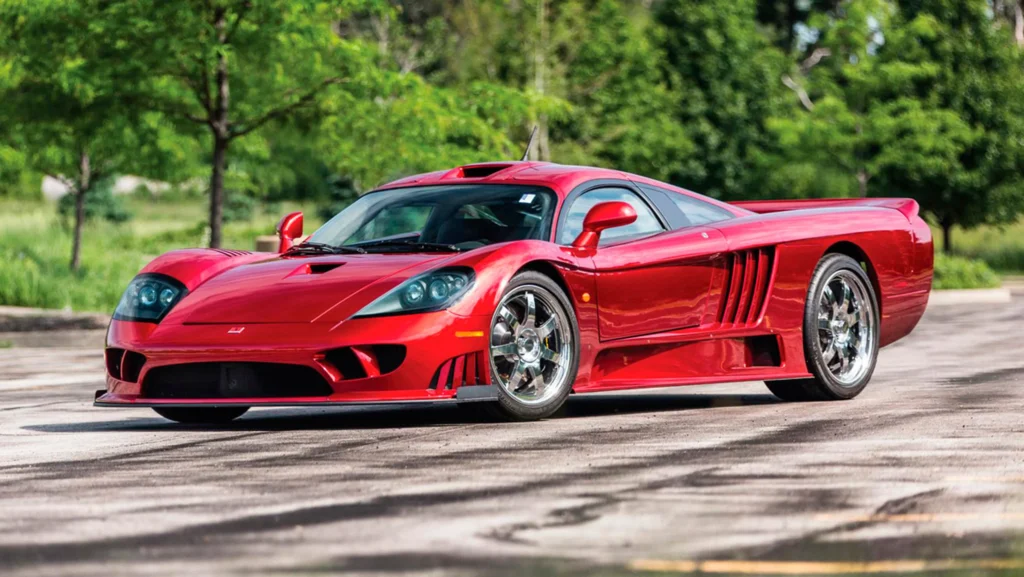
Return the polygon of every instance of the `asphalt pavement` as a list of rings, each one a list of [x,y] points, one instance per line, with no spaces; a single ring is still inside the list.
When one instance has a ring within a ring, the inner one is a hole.
[[[535,423],[488,423],[454,407],[371,407],[255,410],[228,427],[218,429],[175,425],[144,409],[93,409],[92,392],[103,385],[102,351],[66,335],[27,341],[57,347],[0,349],[0,575],[319,575],[333,573],[376,575],[480,575],[775,574],[1022,574],[1024,564],[1024,298],[1006,303],[935,307],[910,337],[883,350],[874,379],[860,398],[847,402],[788,404],[777,401],[760,382],[573,397],[563,417]]]

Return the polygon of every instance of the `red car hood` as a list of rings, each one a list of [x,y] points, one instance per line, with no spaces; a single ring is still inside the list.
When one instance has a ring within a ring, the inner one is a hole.
[[[351,307],[362,306],[386,291],[393,283],[383,283],[379,289],[370,285],[410,268],[445,258],[450,255],[424,254],[375,254],[366,255],[283,258],[241,265],[216,276],[195,289],[172,312],[186,324],[219,324],[312,322],[337,307],[345,308],[344,302],[365,289],[377,294],[361,295]],[[359,311],[334,310],[330,316],[334,318],[346,318]]]

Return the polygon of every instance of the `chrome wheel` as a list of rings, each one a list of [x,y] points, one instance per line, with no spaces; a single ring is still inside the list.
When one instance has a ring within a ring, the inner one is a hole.
[[[849,270],[838,270],[829,277],[818,300],[817,322],[821,361],[841,387],[854,387],[871,368],[875,334],[873,325],[874,319],[873,303],[867,287],[859,276]]]
[[[543,287],[532,285],[523,285],[512,290],[502,299],[492,321],[489,355],[493,374],[497,383],[511,398],[525,405],[542,404],[560,394],[567,385],[569,368],[572,364],[572,331],[556,297]]]

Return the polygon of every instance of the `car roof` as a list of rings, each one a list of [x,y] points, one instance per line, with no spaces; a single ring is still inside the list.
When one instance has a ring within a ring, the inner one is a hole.
[[[592,167],[564,165],[545,162],[527,161],[503,161],[469,164],[451,169],[415,175],[400,179],[381,186],[377,190],[414,186],[481,183],[535,185],[549,187],[562,197],[580,184],[594,179],[628,179],[630,175],[621,171]]]
[[[592,180],[609,179],[625,180],[657,187],[690,196],[722,207],[738,215],[751,214],[745,210],[676,186],[649,178],[617,170],[603,168],[560,164],[535,161],[497,161],[469,164],[449,169],[410,176],[383,185],[374,190],[382,190],[405,187],[453,184],[474,184],[478,183],[528,185],[547,187],[556,192],[562,199],[579,185]]]

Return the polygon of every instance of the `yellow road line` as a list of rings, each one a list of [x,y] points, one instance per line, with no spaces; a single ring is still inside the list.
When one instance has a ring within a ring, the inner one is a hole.
[[[680,573],[739,574],[778,575],[836,575],[859,574],[912,573],[959,570],[1024,570],[1024,558],[1018,559],[964,559],[930,560],[916,559],[864,562],[769,561],[717,560],[697,561],[637,560],[630,563],[629,568],[640,571]]]

